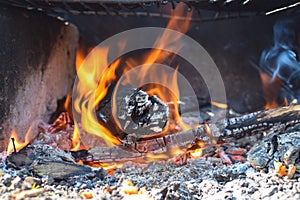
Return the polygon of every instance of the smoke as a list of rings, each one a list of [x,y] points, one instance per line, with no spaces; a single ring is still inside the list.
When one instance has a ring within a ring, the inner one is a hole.
[[[289,86],[294,93],[296,98],[299,100],[300,98],[300,64],[297,59],[297,45],[296,30],[294,21],[288,19],[280,20],[275,23],[273,27],[274,39],[274,45],[270,49],[263,51],[260,61],[260,66],[263,72],[267,73],[271,76],[270,83],[274,82],[276,78],[279,78]]]
[[[276,22],[274,25],[273,29],[274,37],[274,46],[276,47],[285,46],[291,49],[294,49],[296,45],[296,33],[295,24],[293,20],[289,19],[284,19],[286,20],[281,20]]]

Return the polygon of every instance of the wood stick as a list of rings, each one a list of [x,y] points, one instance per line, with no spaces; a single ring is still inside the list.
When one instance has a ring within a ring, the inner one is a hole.
[[[15,138],[13,136],[11,139],[14,151],[14,153],[18,152],[16,150],[15,142]]]

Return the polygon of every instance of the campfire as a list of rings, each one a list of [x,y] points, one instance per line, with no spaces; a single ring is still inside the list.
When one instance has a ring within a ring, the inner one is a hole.
[[[0,177],[10,198],[23,199],[30,197],[42,197],[44,193],[57,195],[58,187],[63,191],[71,191],[70,187],[79,188],[72,198],[102,198],[188,199],[209,197],[209,190],[222,195],[212,189],[223,187],[225,192],[228,184],[239,181],[237,185],[251,185],[253,181],[272,178],[274,182],[270,196],[279,192],[277,183],[284,180],[293,185],[295,193],[287,194],[287,198],[300,192],[296,183],[299,178],[300,148],[299,122],[300,116],[298,75],[300,67],[296,49],[299,33],[295,28],[295,22],[299,22],[299,15],[279,10],[294,19],[286,19],[281,13],[272,18],[251,15],[253,9],[260,8],[258,3],[247,7],[248,1],[244,1],[247,19],[265,20],[272,29],[266,34],[273,39],[273,45],[239,43],[226,41],[231,37],[221,36],[199,44],[211,32],[223,29],[225,34],[231,31],[223,28],[222,21],[215,21],[217,16],[201,21],[198,11],[204,8],[204,16],[209,16],[215,8],[202,2],[170,3],[163,7],[163,16],[168,18],[163,27],[140,27],[119,32],[96,43],[96,39],[84,38],[90,34],[98,34],[98,30],[87,34],[80,18],[72,13],[79,8],[90,8],[95,2],[84,2],[80,5],[71,1],[61,5],[59,1],[54,4],[39,4],[41,11],[61,12],[58,8],[66,6],[71,13],[68,21],[58,16],[59,23],[53,32],[58,33],[49,51],[40,57],[48,56],[48,61],[41,61],[29,76],[24,74],[24,88],[17,88],[15,107],[3,119],[1,130],[3,130]],[[137,11],[147,3],[141,2],[100,4],[97,12],[104,8],[105,12],[110,13],[109,9],[123,9],[138,5]],[[245,56],[228,63],[237,65],[229,68],[226,55],[232,58],[243,49],[245,44],[251,47],[249,58]],[[27,4],[8,2],[7,8],[16,12],[35,13],[21,9]],[[29,118],[19,124],[8,116],[25,116]],[[32,103],[28,103],[40,85],[43,90]],[[226,5],[218,5],[233,13],[237,5]],[[243,21],[237,15],[230,26],[241,25]],[[295,3],[281,9],[293,11],[299,4]],[[243,192],[235,194],[231,188],[230,196],[234,198],[243,197]],[[267,15],[278,12],[270,7],[263,12]],[[23,110],[18,101],[24,99],[24,114],[17,115]],[[245,186],[248,195],[255,199],[254,194]],[[191,29],[200,34],[190,38]],[[33,84],[34,89],[26,91],[34,81],[41,81]],[[67,67],[60,69],[61,59]],[[136,15],[133,19],[140,23]],[[43,13],[38,15],[49,18]],[[94,191],[100,188],[100,194]],[[3,13],[9,15],[4,8]],[[246,62],[248,67],[242,68]]]

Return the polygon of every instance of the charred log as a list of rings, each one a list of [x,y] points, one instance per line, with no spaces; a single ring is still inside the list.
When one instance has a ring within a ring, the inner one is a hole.
[[[206,124],[190,130],[168,135],[162,137],[139,140],[132,143],[127,143],[122,145],[109,147],[99,146],[89,149],[88,151],[84,150],[70,154],[47,145],[30,145],[18,152],[10,155],[6,160],[8,165],[17,168],[26,168],[32,170],[34,174],[39,175],[45,172],[49,169],[51,173],[45,175],[57,177],[56,170],[51,171],[50,168],[54,169],[53,165],[60,165],[65,162],[66,166],[69,170],[62,170],[70,172],[69,176],[73,176],[77,170],[80,175],[80,171],[88,172],[81,168],[75,163],[75,159],[90,162],[100,163],[103,162],[120,162],[147,159],[147,153],[158,154],[163,153],[169,155],[174,147],[183,149],[187,149],[188,145],[193,144],[195,140],[202,141],[206,145],[201,149],[208,154],[214,152],[216,140],[230,140],[230,138],[239,138],[248,134],[252,134],[261,133],[266,130],[274,129],[281,129],[282,127],[291,126],[299,123],[300,117],[300,105],[272,109],[256,112],[238,117],[220,120],[215,124]],[[67,174],[61,174],[64,178]]]
[[[217,128],[222,132],[221,136],[225,137],[232,136],[237,137],[241,137],[247,133],[259,132],[269,129],[273,127],[278,127],[281,125],[286,126],[290,126],[300,122],[300,105],[293,106],[283,107],[265,110],[260,111],[241,116],[239,117],[226,119],[216,124]]]
[[[96,147],[89,150],[88,154],[94,161],[101,162],[111,162],[131,160],[144,157],[148,153],[167,153],[172,147],[187,148],[188,145],[193,143],[197,139],[203,141],[206,145],[208,147],[212,146],[213,142],[217,140],[231,138],[238,138],[246,135],[247,134],[252,134],[273,128],[279,128],[282,126],[291,126],[300,122],[300,105],[265,110],[256,112],[238,117],[226,119],[222,120],[215,124],[202,125],[194,129],[169,135],[163,137],[140,141],[135,142],[135,143],[123,146],[103,147]]]
[[[166,125],[168,121],[169,115],[169,107],[161,100],[158,97],[149,95],[144,91],[140,89],[134,89],[125,87],[127,88],[122,88],[122,94],[116,97],[116,101],[117,113],[115,117],[112,111],[111,101],[101,102],[96,112],[100,123],[103,123],[114,135],[120,139],[125,143],[132,143],[139,140],[155,136],[158,133],[162,132]]]

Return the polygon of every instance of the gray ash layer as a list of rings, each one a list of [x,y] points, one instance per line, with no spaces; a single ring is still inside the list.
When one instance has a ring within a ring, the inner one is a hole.
[[[262,199],[266,198],[275,199],[279,198],[284,199],[300,199],[300,179],[292,179],[280,178],[271,173],[258,172],[252,168],[246,163],[243,164],[239,163],[229,166],[221,164],[217,164],[216,160],[206,160],[201,158],[190,160],[185,166],[176,166],[168,162],[164,163],[153,163],[146,167],[135,167],[128,165],[118,170],[111,176],[107,176],[103,179],[99,179],[95,177],[87,177],[79,176],[72,179],[56,181],[50,178],[44,177],[36,178],[28,175],[24,176],[22,171],[7,169],[4,164],[1,164],[0,189],[0,199],[17,199],[8,197],[15,194],[19,191],[28,191],[32,190],[37,191],[33,198],[38,199],[81,199],[84,193],[92,194],[94,199],[134,199],[132,198],[149,199]],[[141,191],[144,186],[147,190],[142,194],[127,194],[122,187],[122,182],[127,179],[131,180],[134,185]],[[44,188],[43,193],[31,188]]]

